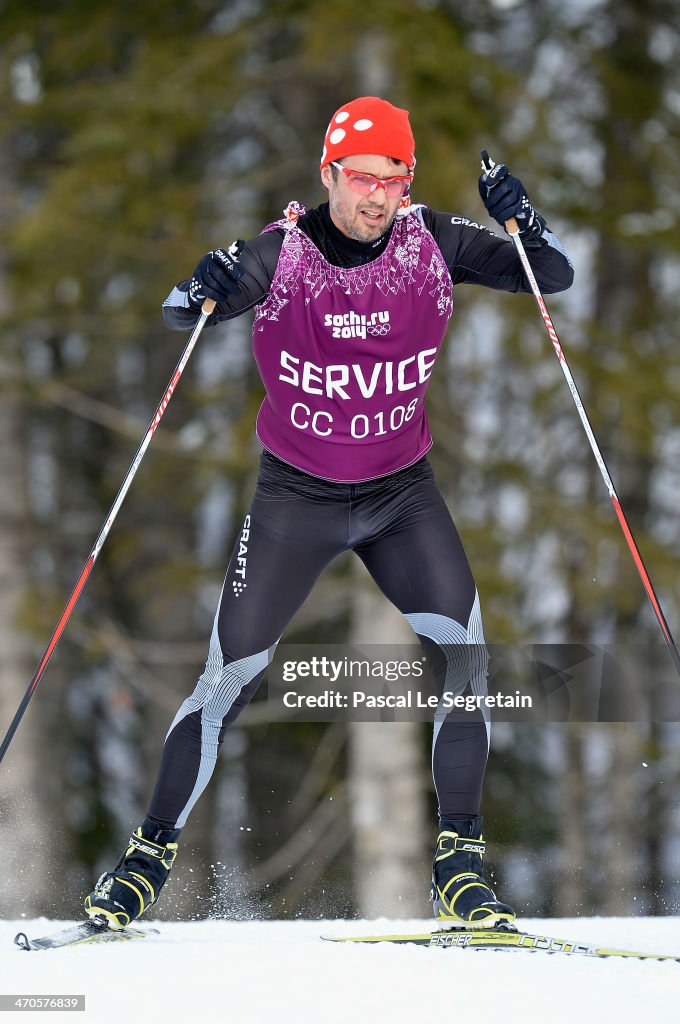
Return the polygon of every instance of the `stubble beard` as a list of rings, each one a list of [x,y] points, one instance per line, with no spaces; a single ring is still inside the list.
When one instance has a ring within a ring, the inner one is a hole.
[[[349,220],[344,206],[333,200],[329,200],[331,210],[339,224],[341,229],[349,238],[363,243],[376,242],[389,231],[396,216],[396,212],[390,217],[386,214],[386,219],[377,224],[374,228],[362,226],[359,222],[361,211],[357,207],[352,221]],[[380,212],[385,213],[384,208]]]

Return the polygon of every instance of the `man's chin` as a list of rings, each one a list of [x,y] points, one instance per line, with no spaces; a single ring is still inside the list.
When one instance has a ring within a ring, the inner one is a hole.
[[[389,228],[391,222],[385,217],[381,217],[373,226],[364,219],[360,221],[355,221],[352,227],[352,232],[351,236],[356,240],[364,242],[372,242],[376,241],[384,235]]]

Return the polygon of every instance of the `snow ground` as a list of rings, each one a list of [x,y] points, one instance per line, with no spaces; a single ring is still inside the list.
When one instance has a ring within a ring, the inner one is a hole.
[[[545,954],[422,948],[414,946],[351,946],[321,942],[319,935],[366,934],[430,930],[433,921],[346,921],[157,923],[160,935],[133,942],[26,953],[11,944],[17,930],[36,938],[69,922],[41,920],[0,921],[0,994],[86,994],[85,1013],[51,1011],[47,1020],[93,1021],[97,1024],[131,1024],[135,1022],[182,1024],[259,1024],[264,1021],[279,1024],[410,1024],[493,1020],[508,1024],[638,1024],[642,1021],[680,1021],[680,964],[631,960],[601,960]],[[522,919],[519,926],[551,935],[616,947],[680,955],[680,917],[657,918]],[[36,1012],[10,1011],[2,1020],[36,1019]]]

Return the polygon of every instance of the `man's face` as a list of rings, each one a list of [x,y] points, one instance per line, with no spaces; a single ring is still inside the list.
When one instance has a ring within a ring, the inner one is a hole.
[[[374,242],[387,231],[394,219],[401,201],[401,195],[389,199],[383,187],[379,187],[367,196],[359,194],[351,189],[343,172],[326,165],[321,172],[321,178],[329,193],[329,209],[332,222],[347,236],[361,242]],[[409,173],[405,163],[394,163],[384,156],[372,155],[356,155],[336,161],[348,168],[373,175],[382,179]]]

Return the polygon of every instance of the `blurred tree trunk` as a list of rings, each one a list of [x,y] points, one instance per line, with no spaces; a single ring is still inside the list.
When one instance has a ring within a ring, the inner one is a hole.
[[[426,802],[424,782],[427,777],[421,724],[409,722],[353,722],[349,728],[349,787],[354,846],[355,895],[358,912],[367,917],[386,915],[394,917],[419,916],[426,912],[429,883],[426,835]],[[363,565],[357,561],[357,577],[350,642],[355,646],[413,643],[414,637],[404,618],[385,598],[369,585]]]
[[[588,877],[587,864],[588,854],[586,812],[588,806],[587,789],[583,761],[583,734],[580,726],[567,724],[563,728],[563,764],[560,776],[560,812],[558,818],[558,837],[562,856],[561,883],[557,891],[558,914],[565,916],[575,916],[584,912],[588,899]]]
[[[607,823],[603,870],[600,875],[607,880],[604,894],[604,913],[613,916],[629,915],[636,906],[633,898],[642,879],[636,870],[636,843],[641,850],[640,819],[640,802],[636,793],[636,765],[639,761],[638,754],[638,742],[631,724],[615,724],[610,729],[609,745],[610,763],[606,787],[606,797],[609,810],[609,819]]]
[[[632,244],[622,225],[633,210],[650,216],[660,201],[651,182],[618,193],[613,203],[610,185],[630,154],[631,140],[643,136],[646,124],[656,114],[663,91],[664,68],[639,41],[644,38],[655,6],[633,0],[629,4],[609,4],[612,36],[609,51],[610,67],[602,77],[605,115],[597,129],[603,152],[602,197],[608,211],[600,226],[595,291],[595,321],[598,326],[597,356],[604,375],[611,371],[612,347],[617,349],[616,359],[627,358],[629,372],[616,378],[618,401],[601,411],[604,437],[616,453],[615,483],[623,507],[643,552],[645,548],[643,531],[650,515],[650,484],[655,461],[654,447],[647,435],[649,409],[645,409],[649,385],[643,382],[650,354],[647,349],[657,315],[652,279],[657,248],[649,234]],[[635,842],[645,830],[637,788],[638,745],[631,726],[615,725],[607,730],[610,765],[602,800],[606,807],[602,903],[607,914],[631,913],[635,888]],[[618,583],[627,599],[619,599],[616,611],[616,637],[619,643],[644,636],[641,613],[642,595],[636,569],[621,537],[619,542]],[[636,78],[645,88],[630,86]]]
[[[0,738],[4,736],[28,686],[35,668],[36,652],[28,634],[19,623],[23,601],[30,584],[30,516],[27,475],[27,442],[28,418],[26,405],[17,388],[16,376],[11,355],[0,361],[0,563]],[[47,906],[51,870],[56,867],[45,834],[49,826],[50,799],[47,783],[50,773],[43,732],[45,716],[39,707],[31,706],[24,717],[1,766],[0,805],[0,904],[4,917],[30,916]],[[6,149],[0,158],[0,225],[6,229],[15,215],[16,191],[10,153]],[[0,317],[9,313],[9,303],[5,288],[3,252],[0,256]]]
[[[658,722],[653,717],[657,709],[656,700],[650,699],[650,714],[651,719],[646,746],[646,753],[655,769],[652,779],[643,797],[647,810],[648,827],[646,837],[644,872],[645,900],[644,909],[647,914],[657,915],[663,913],[666,907],[662,894],[664,887],[663,854],[664,840],[671,830],[667,827],[672,820],[672,811],[665,798],[668,787],[659,785],[659,778],[663,773],[661,752],[664,747],[663,732]]]
[[[5,367],[0,366],[0,436],[2,440],[0,447],[0,652],[0,731],[3,737],[30,681],[35,665],[36,651],[17,621],[29,580],[29,519],[26,486],[25,420],[22,400],[11,392]],[[3,916],[17,917],[24,912],[28,917],[47,907],[48,877],[53,861],[50,842],[46,836],[53,807],[47,808],[46,784],[49,774],[39,708],[34,705],[28,709],[2,764],[2,786],[0,790],[0,900]]]

